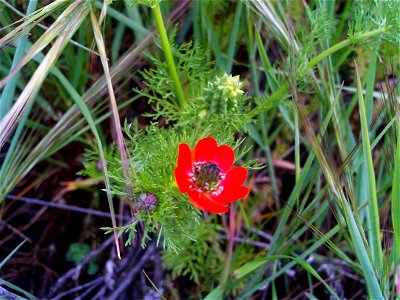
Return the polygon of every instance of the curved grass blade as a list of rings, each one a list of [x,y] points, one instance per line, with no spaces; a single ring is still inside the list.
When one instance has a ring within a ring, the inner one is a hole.
[[[0,39],[0,47],[5,44],[13,41],[16,39],[29,33],[30,29],[37,25],[41,21],[47,17],[53,12],[62,8],[70,2],[72,3],[75,1],[55,0],[55,1],[29,15],[26,16],[20,20],[15,23],[23,22],[22,24],[10,32]],[[5,1],[1,0],[3,3]]]
[[[30,13],[26,15],[17,9],[5,0],[0,0],[1,4],[2,3],[8,8],[23,18],[27,18],[28,17]],[[96,55],[98,55],[98,53],[78,42],[72,39],[70,41],[71,45],[72,44],[87,51]],[[35,26],[36,26],[46,31],[50,28],[46,26],[41,23],[37,23],[40,21],[35,21],[34,23],[30,23],[29,26],[31,28]],[[62,8],[65,5],[57,7],[53,10],[58,10]],[[23,32],[26,32],[24,31],[20,33],[17,34],[24,37]],[[37,4],[38,2],[37,0],[33,0],[33,3]],[[64,0],[64,4],[66,5],[69,3],[65,1]],[[16,23],[20,22],[24,22],[21,20],[16,22]],[[10,40],[14,40],[15,38],[14,37]],[[51,12],[47,13],[50,14],[50,13]]]
[[[19,76],[19,74],[14,74],[14,76],[8,80],[2,93],[0,99],[0,120],[2,119],[12,105],[12,100],[13,100],[16,87]],[[28,42],[28,35],[25,35],[19,40],[17,44],[15,53],[11,67],[13,70],[21,59],[27,46]],[[27,14],[32,13],[36,8],[37,1],[33,0],[30,0],[27,10]]]
[[[236,278],[241,278],[252,272],[257,269],[268,261],[282,259],[289,259],[294,261],[301,265],[305,270],[311,274],[321,282],[335,299],[340,299],[333,289],[325,282],[310,264],[303,260],[292,256],[284,255],[274,255],[247,263],[235,271]]]
[[[34,145],[28,148],[31,150],[24,156],[23,161],[19,161],[15,158],[11,162],[13,170],[0,174],[0,202],[3,201],[5,194],[9,193],[22,178],[24,178],[38,162],[48,157],[74,140],[74,136],[77,136],[79,132],[83,132],[82,126],[83,122],[78,106],[74,105],[64,114],[50,131]],[[110,71],[110,75],[114,82],[119,81],[126,73],[130,71],[141,62],[140,55],[151,42],[153,38],[153,34],[148,36],[137,45],[132,45],[113,66]],[[82,97],[85,105],[90,106],[95,102],[103,97],[107,90],[107,85],[105,75],[98,79]],[[53,67],[49,70],[60,82],[69,93],[72,99],[76,102],[78,93],[68,85],[68,80],[57,68]],[[39,63],[42,58],[36,57]],[[7,174],[13,174],[13,176],[7,176]],[[99,105],[103,107],[104,103]],[[3,177],[6,176],[6,181]]]
[[[18,292],[28,298],[25,299],[38,300],[39,300],[38,298],[28,292],[17,286],[5,280],[0,280],[0,284],[5,286],[17,292]],[[20,296],[20,299],[24,299],[26,298],[21,298]],[[3,298],[2,298],[0,299],[5,299]]]
[[[73,17],[71,17],[66,26],[67,30],[61,34],[49,51],[42,62],[37,69],[19,97],[5,117],[0,122],[0,148],[3,147],[6,141],[16,126],[16,125],[21,118],[28,105],[34,98],[37,94],[47,75],[66,45],[85,18],[90,8],[84,3],[80,2],[81,6],[74,13]]]
[[[12,75],[13,75],[17,72],[30,61],[47,46],[58,36],[62,36],[64,32],[68,32],[74,25],[72,21],[68,21],[73,15],[76,19],[77,13],[85,6],[87,7],[83,2],[77,1],[72,4],[65,10],[39,39],[34,43],[30,49],[18,63],[0,82],[0,88],[2,88]],[[7,37],[0,40],[0,48],[4,42],[1,41]],[[68,39],[69,40],[71,39],[74,32],[73,31]],[[79,20],[75,20],[76,23]],[[78,28],[79,26],[75,27]]]
[[[119,115],[114,92],[112,84],[108,62],[106,54],[104,41],[101,32],[99,24],[93,12],[90,13],[91,21],[93,29],[98,50],[99,50],[101,60],[107,84],[108,91],[113,114],[113,118],[116,130],[117,138],[116,143],[120,153],[122,164],[123,171],[126,182],[127,189],[128,195],[129,200],[132,200],[133,194],[133,189],[132,182],[129,170],[129,166],[127,157],[126,152],[126,148],[122,132]],[[119,258],[121,258],[118,243],[118,233],[116,229],[116,221],[110,192],[110,188],[108,185],[107,189],[107,193],[110,197],[108,198],[110,209],[112,223],[114,236],[117,247],[117,253]],[[107,184],[109,185],[107,176],[105,176],[107,179]],[[106,165],[104,163],[103,167]]]
[[[24,290],[15,285],[8,282],[4,280],[0,280],[0,286],[3,285],[12,289],[24,295],[30,299],[38,300],[37,298]],[[6,258],[3,259],[0,263],[0,270],[12,256],[25,244],[26,240],[24,240],[15,248],[14,248],[12,252],[8,254]]]
[[[121,258],[117,232],[115,229],[116,225],[115,214],[112,199],[110,184],[109,178],[107,174],[107,164],[105,156],[101,139],[92,116],[88,108],[84,102],[77,93],[73,99],[80,100],[75,102],[78,107],[88,123],[94,136],[96,140],[100,156],[106,189],[109,206],[111,217],[112,223],[114,230],[114,236],[117,254],[119,258]],[[72,84],[70,87],[73,90]]]
[[[121,24],[123,24],[132,29],[135,33],[140,35],[141,36],[145,36],[151,33],[150,32],[149,30],[148,30],[141,24],[134,19],[128,17],[115,9],[111,7],[107,7],[107,15],[108,15],[116,20]],[[94,6],[97,8],[102,9],[104,5],[100,2],[99,1],[95,1]]]
[[[324,152],[313,131],[311,126],[301,110],[300,111],[304,125],[315,155],[317,158],[324,176],[337,204],[340,208],[348,227],[354,251],[364,273],[364,277],[366,281],[367,290],[370,298],[377,299],[384,299],[382,293],[374,266],[370,259],[370,250],[366,242],[365,235],[357,219],[357,212],[353,211],[351,206],[342,187],[341,180],[332,168],[325,153]]]

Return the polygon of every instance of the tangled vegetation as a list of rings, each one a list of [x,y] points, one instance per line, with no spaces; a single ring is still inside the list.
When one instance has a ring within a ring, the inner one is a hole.
[[[400,1],[280,1],[246,0],[228,1],[94,0],[14,1],[0,0],[0,202],[2,206],[0,226],[0,296],[9,299],[400,299],[400,99],[398,83],[400,68]]]

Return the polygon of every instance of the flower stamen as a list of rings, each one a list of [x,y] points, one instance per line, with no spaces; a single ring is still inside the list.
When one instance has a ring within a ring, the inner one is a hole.
[[[207,193],[211,193],[214,195],[220,194],[223,188],[223,187],[218,184],[225,178],[225,174],[218,168],[217,164],[210,162],[196,162],[194,165],[194,172],[190,179],[192,183],[191,188],[200,192]]]

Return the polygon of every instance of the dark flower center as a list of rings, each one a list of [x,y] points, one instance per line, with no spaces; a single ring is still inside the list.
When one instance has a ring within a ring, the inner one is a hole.
[[[199,192],[212,193],[218,195],[222,191],[223,187],[219,187],[219,183],[225,178],[225,174],[223,174],[216,164],[212,162],[196,162],[194,165],[194,172],[191,180],[194,184],[193,188]]]

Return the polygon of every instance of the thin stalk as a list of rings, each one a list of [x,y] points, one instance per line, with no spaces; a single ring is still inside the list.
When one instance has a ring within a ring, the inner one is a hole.
[[[229,230],[227,235],[228,241],[227,257],[225,265],[225,268],[223,272],[221,284],[220,286],[224,286],[229,276],[229,272],[230,270],[232,257],[233,249],[234,238],[235,228],[235,207],[233,203],[230,204],[229,219]]]
[[[298,106],[294,106],[293,108],[294,120],[295,130],[294,128],[295,138],[295,147],[294,151],[295,157],[295,178],[296,182],[299,180],[300,176],[301,169],[300,162],[300,142],[299,123],[297,107]],[[298,210],[300,203],[300,197],[297,197],[296,202],[296,206]]]
[[[295,133],[295,177],[296,181],[298,181],[300,177],[301,166],[300,165],[300,139],[299,126],[298,113],[295,106],[294,107],[294,113]]]
[[[397,145],[395,157],[395,165],[393,177],[392,190],[392,204],[391,202],[392,210],[392,218],[394,237],[394,261],[395,261],[394,266],[398,266],[397,272],[395,272],[397,280],[400,281],[400,267],[399,263],[400,255],[400,184],[399,186],[400,178],[400,122],[397,122]],[[396,286],[397,288],[397,298],[395,299],[400,299],[400,282],[398,282]]]
[[[113,119],[115,125],[116,131],[116,143],[120,153],[122,164],[123,173],[126,180],[126,188],[128,195],[129,200],[132,200],[133,190],[133,186],[129,170],[129,165],[127,156],[126,152],[126,148],[123,136],[122,131],[118,109],[113,87],[106,53],[105,46],[103,38],[101,34],[100,27],[93,12],[91,12],[91,20],[96,42],[98,48],[106,79],[108,91],[109,92],[111,108],[112,109]],[[111,218],[115,240],[116,248],[118,257],[121,259],[119,246],[118,239],[118,235],[116,228],[115,214],[114,210],[111,195],[108,199],[109,203]],[[104,171],[104,176],[108,184],[108,178],[106,175],[106,171]],[[103,164],[103,170],[107,170],[105,162]]]
[[[400,178],[400,121],[397,125],[397,144],[395,160],[395,165],[393,177],[392,194],[392,218],[394,235],[396,242],[396,246],[400,248],[400,184],[399,186]],[[400,250],[398,250],[398,254],[400,257]]]
[[[354,42],[353,39],[347,39],[335,45],[324,51],[318,55],[308,62],[307,67],[310,68],[314,66],[323,59],[336,52],[341,49],[350,45]],[[357,40],[364,40],[368,38],[372,37],[381,33],[386,29],[384,28],[380,28],[375,30],[362,34],[357,37]]]
[[[24,240],[15,248],[14,249],[14,250],[9,253],[6,258],[2,259],[2,261],[0,263],[0,269],[2,268],[13,255],[25,244],[26,240]]]
[[[172,77],[173,81],[178,102],[177,103],[180,108],[182,108],[186,102],[186,101],[179,77],[177,71],[173,57],[170,44],[168,38],[163,20],[162,15],[159,4],[157,4],[152,10],[153,14],[159,34],[162,47],[164,52],[167,65],[169,69],[170,74]]]

